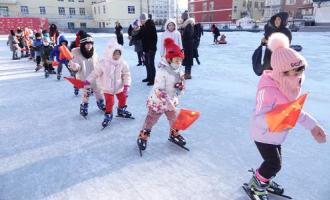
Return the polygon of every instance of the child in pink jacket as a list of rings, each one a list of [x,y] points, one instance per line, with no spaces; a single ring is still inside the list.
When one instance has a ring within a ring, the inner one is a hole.
[[[282,158],[281,153],[281,145],[285,140],[290,130],[286,130],[280,133],[271,133],[268,128],[265,117],[266,113],[274,109],[277,105],[287,103],[295,100],[300,96],[301,90],[301,86],[305,77],[304,71],[307,63],[304,57],[289,47],[289,40],[283,33],[274,33],[269,39],[268,45],[272,52],[271,61],[272,70],[265,70],[259,82],[256,99],[256,106],[251,125],[251,135],[264,161],[250,180],[249,185],[251,191],[261,199],[268,200],[268,190],[282,195],[284,191],[280,185],[271,180],[280,171]],[[311,131],[313,137],[320,143],[326,142],[326,135],[323,129],[318,125],[317,121],[304,111],[301,111],[298,121],[304,128]]]
[[[115,94],[119,102],[118,101],[117,117],[131,118],[132,114],[126,110],[127,106],[126,105],[127,95],[129,88],[131,84],[131,77],[129,67],[125,60],[123,59],[122,55],[123,51],[122,46],[115,42],[116,41],[111,41],[105,51],[104,59],[99,62],[99,67],[94,69],[87,79],[86,84],[92,83],[94,80],[98,79],[99,84],[102,91],[103,91],[106,103],[105,108],[105,117],[102,126],[104,127],[108,126],[114,116],[112,111],[114,103],[114,96]]]

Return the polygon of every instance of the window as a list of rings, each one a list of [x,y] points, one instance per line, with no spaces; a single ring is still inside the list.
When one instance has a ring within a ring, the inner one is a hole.
[[[78,0],[78,2],[84,2],[84,0]]]
[[[56,0],[59,1],[63,2],[65,0]]]
[[[75,15],[75,8],[69,8],[69,14],[71,15]]]
[[[96,7],[94,7],[94,13],[96,16]]]
[[[102,24],[103,23],[99,22],[99,28],[102,28]]]
[[[68,2],[74,2],[74,0],[68,0]]]
[[[68,22],[68,28],[70,29],[74,29],[75,27],[73,22]]]
[[[39,7],[40,13],[41,15],[45,15],[46,13],[46,8],[44,7]]]
[[[0,16],[9,16],[9,10],[7,6],[0,6]]]
[[[80,28],[87,28],[87,24],[82,22],[81,24],[80,22]]]
[[[102,13],[100,11],[100,7],[98,5],[98,14]]]
[[[194,12],[194,4],[189,4],[189,10],[190,12]]]
[[[23,15],[28,14],[29,14],[28,6],[21,6],[21,12]]]
[[[255,3],[254,7],[257,8],[258,8],[258,4],[259,6],[258,2],[255,2]]]
[[[65,8],[63,7],[58,7],[59,16],[60,15],[65,15]]]
[[[207,2],[203,2],[203,11],[206,11],[207,9]],[[202,16],[202,18],[203,18],[203,17]]]
[[[286,0],[286,5],[295,5],[296,4],[296,0]]]
[[[243,7],[246,7],[246,1],[243,1]]]
[[[128,6],[128,14],[135,14],[135,6]]]
[[[211,1],[209,3],[209,10],[214,10],[214,3],[215,2]]]
[[[106,7],[107,6],[103,5],[103,14],[106,14]]]
[[[104,29],[105,27],[105,22],[102,23],[103,27]]]
[[[85,15],[85,8],[79,8],[79,11],[80,15]]]
[[[234,6],[234,11],[236,14],[237,10],[237,6]]]

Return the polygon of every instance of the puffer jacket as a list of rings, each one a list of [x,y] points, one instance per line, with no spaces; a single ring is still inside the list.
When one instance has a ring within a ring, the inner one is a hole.
[[[256,107],[252,117],[251,124],[251,136],[255,141],[263,143],[277,145],[281,145],[285,140],[289,132],[289,130],[284,131],[279,133],[273,133],[269,131],[266,120],[266,113],[274,109],[277,105],[282,104],[288,103],[289,101],[285,95],[281,93],[277,86],[275,82],[271,77],[271,71],[267,69],[261,77],[260,81],[258,85],[258,89],[256,99]],[[303,127],[309,130],[313,129],[318,122],[307,113],[302,110],[300,115],[298,121]]]
[[[68,45],[68,39],[67,41],[64,35],[61,35],[59,38],[59,44],[55,46],[53,50],[51,51],[50,58],[51,61],[54,61],[55,56],[57,60],[57,61],[61,63],[62,64],[68,64],[69,61],[66,59],[60,59],[60,54],[59,47],[60,47],[62,42],[65,42],[67,47]]]
[[[163,113],[167,111],[174,111],[177,105],[179,104],[178,97],[182,94],[183,90],[180,90],[174,87],[178,83],[184,84],[184,77],[183,79],[184,73],[182,67],[177,70],[173,70],[169,63],[163,58],[160,62],[157,69],[154,86],[153,87],[150,95],[147,101],[147,107],[152,110],[158,113]]]
[[[97,79],[100,87],[104,93],[113,94],[117,94],[123,91],[125,85],[131,86],[131,77],[129,68],[128,64],[124,61],[123,56],[123,50],[121,45],[114,41],[111,41],[105,50],[104,59],[99,62],[98,66],[93,71],[87,78],[88,81],[92,83]],[[113,60],[112,56],[115,50],[120,50],[122,55],[118,61]]]
[[[79,47],[72,49],[72,51],[71,52],[73,56],[72,62],[73,64],[69,66],[69,68],[76,72],[76,77],[81,80],[86,80],[87,78],[92,72],[96,67],[98,63],[98,57],[95,50],[92,57],[88,59],[83,56],[80,50],[80,47]]]
[[[170,38],[173,39],[176,44],[182,49],[183,49],[182,42],[181,34],[178,30],[177,24],[176,24],[175,20],[169,18],[165,24],[165,33],[164,31],[161,37],[160,51],[160,55],[163,56],[165,55],[165,50],[164,41],[166,38]],[[169,23],[174,23],[175,27],[175,30],[172,32],[169,31],[168,28],[167,29]]]

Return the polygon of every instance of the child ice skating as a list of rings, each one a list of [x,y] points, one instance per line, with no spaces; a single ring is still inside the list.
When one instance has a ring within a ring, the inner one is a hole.
[[[182,61],[184,57],[180,47],[170,38],[166,38],[164,42],[166,52],[165,56],[158,65],[158,69],[156,75],[155,84],[147,101],[148,112],[142,129],[139,134],[137,142],[140,150],[141,151],[145,150],[147,146],[147,141],[150,136],[151,130],[156,123],[161,116],[164,112],[169,122],[170,128],[176,120],[176,107],[178,104],[178,98],[184,90],[184,73],[182,69]],[[178,130],[171,128],[169,134],[170,138],[176,141],[182,145],[183,147],[186,143],[185,139],[181,136]]]
[[[131,84],[131,77],[129,67],[122,55],[123,51],[122,46],[115,41],[111,41],[105,50],[105,54],[104,59],[100,61],[97,68],[91,73],[85,82],[87,85],[94,82],[97,78],[100,84],[100,87],[103,91],[106,103],[105,110],[105,117],[102,123],[103,128],[107,127],[111,121],[113,117],[113,111],[112,111],[114,103],[114,96],[115,94],[118,100],[117,116],[125,118],[133,118],[131,113],[126,110],[127,106],[126,103],[128,91]]]
[[[304,71],[307,64],[306,59],[294,50],[289,48],[289,40],[283,33],[273,33],[269,40],[268,45],[272,52],[271,61],[272,70],[265,70],[259,82],[256,98],[256,107],[253,115],[251,127],[251,135],[264,161],[256,171],[249,183],[245,185],[249,195],[254,199],[268,200],[268,191],[279,195],[283,195],[284,189],[278,184],[272,180],[280,170],[282,158],[281,151],[281,145],[285,140],[289,132],[288,128],[281,132],[271,132],[266,121],[266,114],[274,109],[275,106],[294,101],[298,98],[301,92],[301,87],[305,76]],[[322,143],[326,142],[326,135],[324,131],[318,124],[318,122],[307,113],[302,110],[297,121],[305,128],[311,131],[312,135],[318,143]]]
[[[51,51],[53,50],[53,46],[50,44],[50,40],[49,36],[44,36],[43,40],[43,44],[42,48],[41,55],[42,60],[45,71],[45,78],[48,78],[49,76],[49,74],[56,74],[52,65],[52,63],[49,59]]]
[[[182,45],[182,41],[181,34],[178,30],[177,24],[176,24],[175,20],[169,18],[165,24],[165,32],[162,33],[161,40],[160,53],[161,57],[165,56],[166,51],[165,48],[164,43],[166,38],[170,38],[174,40],[175,44],[176,44],[182,49],[183,49]]]
[[[37,65],[35,69],[35,71],[37,71],[41,69],[42,68],[41,61],[41,56],[43,44],[42,36],[41,33],[36,33],[35,36],[35,40],[33,40],[33,44],[32,47],[36,61]]]
[[[60,80],[62,75],[62,71],[63,65],[67,67],[71,75],[74,76],[74,75],[70,69],[68,67],[69,60],[65,59],[67,58],[63,58],[60,56],[60,52],[59,48],[64,45],[67,46],[68,46],[68,42],[63,34],[59,38],[59,44],[55,46],[51,53],[50,58],[51,61],[54,61],[55,56],[56,58],[56,59],[59,63],[58,67],[57,68],[57,79]]]
[[[69,67],[72,71],[76,73],[76,78],[81,79],[79,80],[85,81],[92,72],[97,67],[98,57],[94,49],[93,44],[94,44],[92,36],[85,34],[80,36],[80,47],[74,48],[72,51],[73,59],[69,63]],[[104,109],[104,102],[103,98],[102,93],[96,81],[91,81],[89,85],[83,88],[82,102],[80,105],[80,114],[85,118],[88,114],[88,101],[92,89],[94,93],[97,101],[96,103],[99,109],[103,111]],[[75,88],[75,94],[78,95],[78,88]]]

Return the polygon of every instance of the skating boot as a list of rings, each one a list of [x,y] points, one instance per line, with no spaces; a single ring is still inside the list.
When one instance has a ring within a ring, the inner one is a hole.
[[[96,102],[98,107],[101,111],[105,111],[105,108],[104,101],[105,100],[101,99]]]
[[[103,129],[107,127],[110,123],[111,122],[113,117],[112,113],[107,114],[106,112],[104,120],[102,123]]]
[[[254,174],[250,181],[248,185],[253,195],[258,196],[259,199],[262,200],[269,200],[268,195],[267,189],[269,186],[269,184],[267,183],[262,182],[257,179],[255,175]]]
[[[124,107],[120,108],[117,109],[117,117],[127,118],[134,119],[132,116],[132,114],[128,111],[126,110],[127,106],[125,105]]]
[[[86,117],[88,114],[88,103],[83,103],[81,104],[80,105],[80,115],[86,119]]]

